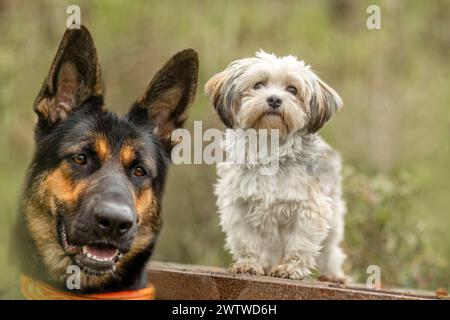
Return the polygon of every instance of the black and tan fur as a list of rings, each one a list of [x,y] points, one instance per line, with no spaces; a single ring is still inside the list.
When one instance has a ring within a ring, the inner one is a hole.
[[[103,273],[82,265],[81,292],[98,292],[138,288],[146,285],[145,265],[150,257],[161,226],[161,201],[172,144],[170,137],[173,130],[182,126],[187,115],[185,111],[194,98],[197,84],[198,68],[198,55],[192,48],[179,52],[168,61],[154,77],[143,94],[132,106],[126,115],[118,115],[106,109],[104,102],[101,75],[96,49],[90,34],[84,26],[79,29],[69,29],[65,32],[47,77],[34,103],[34,109],[39,118],[35,128],[35,153],[26,177],[14,242],[19,253],[23,272],[60,288],[66,290],[67,266],[79,264],[76,248],[89,244],[109,245],[117,247],[123,255],[115,264],[115,269]],[[120,201],[134,217],[132,223],[125,228],[126,233],[116,239],[110,239],[92,226],[92,203],[100,199],[104,203],[112,197],[115,202]],[[65,230],[72,249],[68,253],[62,242],[61,227]]]

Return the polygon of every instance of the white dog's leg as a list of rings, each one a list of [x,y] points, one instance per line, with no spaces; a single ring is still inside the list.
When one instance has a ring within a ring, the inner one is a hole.
[[[341,247],[340,246],[340,242],[342,241],[344,233],[344,225],[345,205],[341,199],[336,199],[333,203],[333,210],[334,212],[330,232],[324,242],[322,253],[318,261],[320,275],[319,279],[324,281],[339,282],[345,282],[349,280],[342,270],[342,266],[346,256]]]
[[[285,250],[283,264],[274,267],[271,272],[271,276],[293,279],[302,279],[309,275],[316,266],[316,259],[320,253],[322,243],[328,234],[332,212],[329,203],[325,201],[318,205],[312,201],[305,204],[300,211],[297,221],[285,232]]]
[[[263,240],[255,228],[247,224],[242,214],[243,209],[238,204],[233,204],[220,209],[221,226],[226,235],[226,247],[231,253],[235,262],[229,268],[230,272],[259,275],[264,275],[264,271],[260,261],[263,251]]]

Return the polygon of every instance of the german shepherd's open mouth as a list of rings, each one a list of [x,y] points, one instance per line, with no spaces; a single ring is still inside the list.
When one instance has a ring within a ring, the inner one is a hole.
[[[79,29],[70,29],[65,32],[47,77],[34,103],[34,109],[39,118],[35,128],[35,147],[34,157],[28,171],[15,235],[23,272],[31,276],[65,289],[69,266],[77,266],[81,272],[81,292],[95,292],[130,289],[145,285],[145,265],[151,254],[161,226],[160,210],[164,184],[172,147],[171,132],[182,126],[187,116],[187,109],[195,97],[198,73],[198,57],[194,50],[188,49],[175,54],[156,74],[141,97],[134,102],[126,115],[119,115],[107,110],[104,102],[102,82],[95,46],[88,30],[83,26]]]
[[[68,238],[66,228],[62,216],[58,214],[57,221],[57,230],[59,242],[68,256],[72,257],[73,261],[87,273],[95,275],[99,275],[104,273],[113,272],[115,269],[115,265],[124,254],[130,250],[127,248],[120,248],[117,242],[113,241],[93,242],[80,245],[75,245],[70,242]]]

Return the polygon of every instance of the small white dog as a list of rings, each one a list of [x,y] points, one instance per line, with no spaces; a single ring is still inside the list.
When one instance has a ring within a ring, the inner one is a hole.
[[[304,279],[316,266],[325,280],[342,282],[346,278],[341,267],[346,256],[339,245],[343,237],[345,206],[341,193],[340,155],[328,145],[316,133],[343,104],[338,94],[318,77],[307,64],[293,56],[280,57],[260,51],[255,56],[234,61],[224,71],[213,76],[205,85],[205,90],[214,109],[228,128],[237,129],[278,129],[280,138],[279,152],[269,156],[276,157],[280,167],[274,175],[262,175],[258,166],[222,163],[217,166],[218,180],[215,189],[222,227],[226,235],[226,246],[232,254],[235,261],[230,268],[231,272],[263,275],[267,271],[271,276],[294,279]]]

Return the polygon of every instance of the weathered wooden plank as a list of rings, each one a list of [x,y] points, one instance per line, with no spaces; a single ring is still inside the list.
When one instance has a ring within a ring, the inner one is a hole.
[[[362,299],[366,300],[377,299],[437,299],[433,293],[408,290],[373,290],[365,288],[361,285],[349,286],[310,280],[298,281],[261,276],[235,275],[228,273],[224,269],[213,267],[208,267],[156,262],[152,262],[149,267],[149,280],[156,287],[157,299],[203,300],[208,299],[244,299],[260,300],[281,299]]]

